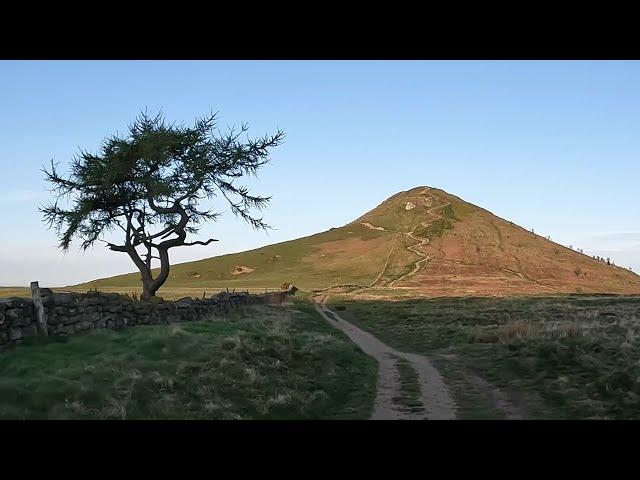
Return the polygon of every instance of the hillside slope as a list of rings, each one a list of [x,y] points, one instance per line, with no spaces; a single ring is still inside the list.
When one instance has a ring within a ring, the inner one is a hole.
[[[286,281],[305,289],[317,289],[339,284],[356,284],[364,286],[419,290],[423,294],[437,296],[572,293],[640,293],[640,276],[622,268],[607,264],[543,238],[441,190],[428,187],[419,187],[394,195],[369,212],[347,225],[310,236],[249,251],[174,265],[166,288],[233,288],[278,287]],[[128,274],[94,281],[78,286],[89,288],[138,286],[139,274]]]

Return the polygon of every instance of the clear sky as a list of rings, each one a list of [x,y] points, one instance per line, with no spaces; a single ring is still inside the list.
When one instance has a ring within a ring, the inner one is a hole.
[[[190,61],[72,61],[0,61],[0,285],[23,285],[38,279],[42,285],[59,286],[135,270],[126,255],[108,251],[101,244],[83,254],[74,246],[65,254],[57,250],[55,233],[47,230],[36,208],[50,199],[40,169],[52,159],[65,166],[80,147],[95,151],[103,137],[125,128],[142,109],[163,110],[168,120],[188,123],[212,110],[220,112],[221,125],[247,123],[253,136],[273,132],[279,127],[286,131],[286,143],[273,151],[273,161],[252,184],[262,193],[274,196],[264,219],[277,229],[268,234],[254,231],[228,213],[201,233],[221,240],[205,247],[184,247],[171,250],[175,262],[245,250],[318,232],[348,223],[396,192],[424,184],[440,188],[563,244],[583,248],[586,253],[610,257],[618,264],[640,271],[640,62],[518,61],[467,62],[427,61]]]

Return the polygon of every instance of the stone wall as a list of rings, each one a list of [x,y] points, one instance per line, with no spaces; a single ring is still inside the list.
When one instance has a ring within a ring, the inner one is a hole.
[[[262,296],[250,295],[246,293],[230,293],[224,292],[206,299],[195,299],[187,297],[176,301],[166,301],[159,299],[148,301],[139,301],[123,295],[94,292],[84,294],[70,293],[54,293],[48,289],[41,289],[41,293],[47,320],[49,335],[68,335],[81,331],[97,328],[106,328],[119,329],[137,325],[162,324],[197,320],[212,319],[223,316],[236,306],[265,302]],[[14,297],[0,301],[0,348],[9,344],[21,342],[25,338],[38,334],[36,317],[32,299]]]

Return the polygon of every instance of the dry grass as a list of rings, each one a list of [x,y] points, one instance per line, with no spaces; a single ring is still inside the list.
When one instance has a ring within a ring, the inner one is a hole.
[[[31,292],[29,287],[0,287],[0,298],[19,297],[31,297]]]
[[[209,297],[227,289],[223,288],[203,287],[186,287],[184,288],[162,288],[157,295],[167,300],[174,300],[185,297],[190,297],[201,298],[204,296]],[[31,292],[29,287],[0,287],[0,298],[19,297],[31,297]],[[137,287],[111,287],[105,286],[98,289],[100,292],[109,293],[119,293],[139,298],[142,289]],[[249,287],[238,287],[228,288],[228,292],[248,292],[254,294],[260,294],[267,292],[281,291],[279,288]],[[65,292],[86,293],[89,289],[85,287],[49,287],[45,285],[39,285],[42,287],[52,288],[53,292]]]
[[[557,322],[550,324],[546,324],[543,322],[514,322],[492,328],[479,329],[471,333],[471,342],[478,343],[508,343],[515,339],[519,339],[523,340],[537,338],[553,339],[589,335],[593,334],[594,330],[593,325],[586,325],[573,322]]]

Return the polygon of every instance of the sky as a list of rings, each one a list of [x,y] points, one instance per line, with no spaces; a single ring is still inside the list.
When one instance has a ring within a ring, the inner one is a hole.
[[[169,121],[192,123],[195,118],[217,110],[222,128],[247,122],[251,136],[261,136],[281,128],[286,132],[285,143],[272,151],[272,160],[250,184],[259,193],[274,196],[264,219],[275,228],[267,233],[249,228],[218,203],[224,217],[202,229],[201,238],[215,237],[220,241],[204,246],[172,248],[172,262],[181,262],[241,251],[316,233],[350,222],[395,193],[421,185],[440,188],[562,244],[584,249],[585,253],[612,258],[616,264],[640,271],[640,62],[634,61],[93,61],[0,61],[0,286],[26,285],[35,279],[43,286],[62,286],[135,270],[128,257],[98,245],[82,254],[76,243],[67,253],[58,250],[55,232],[48,230],[37,208],[51,200],[41,169],[53,159],[63,170],[80,148],[95,152],[104,137],[124,131],[141,110],[162,111]]]

